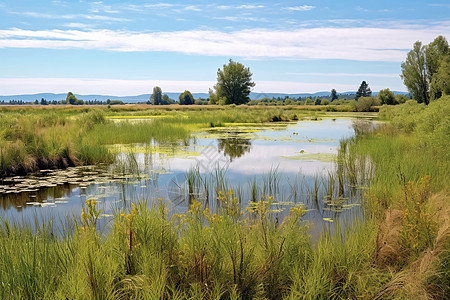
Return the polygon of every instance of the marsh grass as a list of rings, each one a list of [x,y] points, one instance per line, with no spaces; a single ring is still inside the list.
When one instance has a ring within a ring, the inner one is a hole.
[[[7,222],[3,222],[0,231],[1,295],[3,299],[32,298],[59,299],[64,298],[107,299],[140,298],[163,299],[199,297],[206,299],[253,299],[257,297],[272,299],[287,298],[317,298],[348,297],[356,294],[365,296],[374,288],[367,275],[376,234],[370,222],[348,228],[344,238],[339,227],[333,233],[325,232],[317,244],[313,245],[307,233],[309,225],[301,220],[306,211],[302,206],[291,208],[288,215],[280,223],[276,222],[270,209],[272,197],[263,198],[253,205],[243,215],[235,195],[230,191],[226,194],[219,193],[216,200],[222,203],[213,211],[193,199],[187,213],[170,215],[167,207],[162,199],[150,207],[144,202],[135,205],[129,210],[117,211],[111,224],[111,230],[102,233],[97,224],[100,212],[95,201],[89,199],[80,218],[75,217],[73,228],[61,236],[55,234],[45,224],[33,232],[26,224],[12,226]]]
[[[389,281],[377,296],[381,298],[407,298],[418,296],[431,299],[437,295],[442,295],[442,283],[450,281],[448,272],[441,272],[448,264],[448,250],[442,251],[442,245],[449,244],[448,221],[438,212],[447,212],[449,208],[449,201],[435,209],[429,199],[439,198],[448,199],[448,180],[450,137],[450,125],[448,116],[450,115],[449,96],[445,96],[425,106],[411,101],[396,107],[381,107],[380,116],[391,122],[372,131],[341,143],[341,148],[346,150],[341,155],[342,174],[349,170],[351,174],[356,174],[355,180],[362,179],[361,173],[368,175],[369,189],[366,194],[364,205],[366,214],[373,216],[379,223],[383,222],[384,213],[393,210],[401,211],[399,239],[392,245],[401,254],[396,261],[391,262],[391,267],[401,265],[406,271],[394,271]]]

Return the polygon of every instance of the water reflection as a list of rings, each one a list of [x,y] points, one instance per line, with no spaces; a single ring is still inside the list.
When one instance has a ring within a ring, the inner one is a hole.
[[[227,138],[218,138],[218,151],[223,153],[228,156],[231,162],[236,158],[242,157],[245,153],[249,153],[251,149],[252,144],[250,139],[240,138],[236,134],[235,136],[231,136]]]

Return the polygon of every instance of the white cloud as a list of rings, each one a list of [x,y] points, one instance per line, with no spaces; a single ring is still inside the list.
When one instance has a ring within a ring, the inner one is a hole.
[[[264,5],[241,5],[236,7],[238,9],[251,9],[264,8]]]
[[[130,21],[129,19],[113,17],[101,15],[83,15],[84,18],[88,20],[104,21],[115,22],[126,22]]]
[[[184,6],[184,10],[189,11],[194,11],[199,12],[202,10],[198,7],[193,5],[190,5],[185,7]]]
[[[302,5],[300,6],[289,7],[285,8],[288,10],[295,11],[309,11],[317,7],[313,6],[307,5]]]
[[[227,5],[211,6],[213,7],[221,10],[236,9],[244,9],[249,10],[262,8],[266,7],[264,5],[246,4],[242,5],[234,6]]]
[[[290,30],[253,29],[228,32],[205,30],[199,30],[151,33],[107,30],[24,30],[16,28],[0,30],[0,48],[35,48],[58,49],[91,49],[108,51],[131,52],[174,52],[199,55],[234,57],[242,57],[250,59],[270,58],[291,59],[341,59],[363,61],[388,61],[399,62],[405,60],[407,49],[411,48],[414,42],[418,40],[429,43],[438,35],[450,36],[450,27],[441,24],[437,25],[418,26],[392,29],[382,28],[306,28]]]
[[[288,73],[288,75],[301,76],[320,76],[329,77],[327,76],[336,77],[367,77],[388,78],[398,78],[400,74],[382,73],[327,73],[312,72],[308,73]]]
[[[36,18],[53,19],[74,20],[74,19],[78,20],[82,19],[91,20],[103,21],[112,22],[127,22],[131,20],[127,19],[96,14],[71,14],[61,15],[44,13],[34,12],[9,12],[12,14],[19,15]]]
[[[149,8],[167,8],[172,7],[175,5],[168,3],[158,3],[154,4],[145,4],[144,7]]]
[[[219,20],[223,20],[235,22],[267,22],[267,19],[263,18],[256,17],[240,16],[226,16],[224,17],[214,17],[211,19]]]
[[[65,1],[58,0],[54,0],[52,1],[53,5],[58,6],[62,6],[64,7],[68,5],[69,4]]]
[[[213,19],[218,20],[222,20],[231,21],[235,22],[241,20],[241,18],[240,17],[232,16],[226,16],[224,17],[213,17]]]
[[[312,93],[320,91],[326,91],[330,90],[334,88],[340,91],[350,91],[355,89],[355,85],[349,84],[338,84],[330,82],[325,82],[315,83],[296,81],[255,81],[256,84],[254,90],[256,92],[273,93],[277,93],[281,92],[286,93]]]
[[[428,4],[429,6],[434,7],[439,7],[450,8],[450,4],[445,4],[439,3],[441,4]]]
[[[79,23],[74,22],[70,23],[67,23],[62,26],[72,28],[84,29],[88,29],[93,27],[93,25],[91,24]]]
[[[142,12],[144,11],[143,7],[138,5],[132,4],[126,4],[128,5],[124,5],[121,7],[122,9],[134,12]]]
[[[115,14],[120,12],[117,10],[111,9],[113,8],[109,5],[106,5],[102,2],[104,1],[95,1],[91,3],[90,4],[90,12],[95,13],[99,13],[101,12]]]

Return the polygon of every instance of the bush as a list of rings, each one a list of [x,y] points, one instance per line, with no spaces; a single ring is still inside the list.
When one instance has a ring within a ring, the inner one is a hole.
[[[352,102],[351,104],[353,107],[354,111],[361,112],[367,112],[371,111],[372,106],[377,106],[381,104],[379,99],[378,99],[374,97],[360,97],[359,99]]]
[[[111,100],[109,103],[109,105],[124,105],[123,101],[119,100]]]

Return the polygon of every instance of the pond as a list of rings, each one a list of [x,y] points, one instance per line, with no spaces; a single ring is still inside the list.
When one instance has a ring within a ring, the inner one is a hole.
[[[361,216],[360,199],[362,190],[339,175],[336,161],[340,140],[351,137],[355,134],[352,119],[341,119],[337,118],[286,123],[256,124],[234,124],[229,126],[212,128],[193,134],[190,139],[174,143],[156,143],[110,146],[110,150],[118,156],[115,164],[108,166],[90,166],[69,168],[64,170],[44,170],[26,177],[19,176],[3,179],[0,186],[0,216],[11,221],[52,219],[62,221],[68,216],[79,216],[87,198],[97,200],[102,211],[102,222],[108,222],[116,212],[124,208],[129,208],[131,203],[145,200],[151,205],[161,198],[166,202],[172,214],[187,211],[190,202],[196,200],[213,210],[218,208],[217,198],[219,193],[235,199],[243,207],[247,207],[260,200],[273,200],[271,208],[274,218],[281,220],[292,206],[304,206],[308,211],[304,218],[314,224],[310,233],[315,235],[325,227],[329,228],[337,220],[347,223]]]

